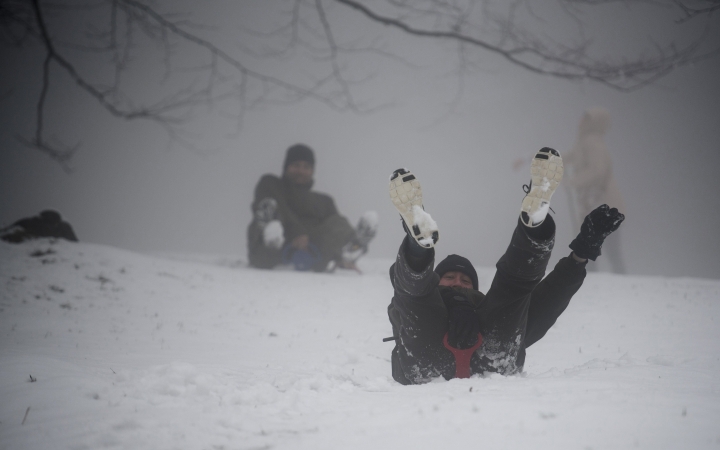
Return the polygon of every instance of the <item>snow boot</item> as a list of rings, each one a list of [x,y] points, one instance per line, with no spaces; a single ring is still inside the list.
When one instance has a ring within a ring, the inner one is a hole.
[[[389,194],[394,205],[400,214],[407,232],[421,247],[428,248],[432,248],[437,242],[439,238],[439,234],[437,225],[430,215],[424,211],[421,185],[414,175],[406,169],[402,168],[394,171],[390,177]]]
[[[355,237],[347,244],[342,248],[342,262],[341,266],[345,268],[355,268],[355,262],[363,255],[367,252],[369,243],[373,239],[377,232],[378,224],[378,214],[374,211],[366,211],[360,218],[355,229]]]
[[[376,235],[379,221],[377,212],[373,211],[366,211],[360,218],[356,227],[356,232],[355,243],[361,246],[367,247],[369,243]]]
[[[562,159],[557,151],[548,147],[543,147],[534,157],[531,164],[531,180],[530,185],[522,186],[525,189],[526,195],[522,202],[521,211],[521,220],[525,226],[533,228],[542,224],[546,217],[550,207],[550,200],[561,180],[563,176],[563,164]]]

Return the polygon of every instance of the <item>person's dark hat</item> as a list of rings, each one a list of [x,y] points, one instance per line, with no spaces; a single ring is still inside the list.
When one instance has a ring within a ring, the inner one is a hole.
[[[315,161],[314,154],[313,150],[309,147],[303,144],[295,144],[287,149],[285,160],[283,166],[283,172],[287,169],[288,165],[296,161],[305,161],[309,163],[313,166],[315,165]]]
[[[473,289],[478,290],[478,277],[475,269],[468,259],[455,254],[451,254],[442,261],[435,267],[434,271],[441,277],[446,273],[452,271],[460,272],[470,277],[472,281]]]

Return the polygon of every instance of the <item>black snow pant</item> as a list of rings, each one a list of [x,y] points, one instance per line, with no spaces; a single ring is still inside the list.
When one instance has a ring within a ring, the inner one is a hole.
[[[497,270],[490,288],[484,297],[478,291],[474,302],[484,343],[472,356],[470,364],[472,374],[495,372],[508,375],[522,371],[525,358],[525,349],[542,338],[564,310],[581,285],[586,274],[585,263],[578,263],[571,257],[562,258],[551,273],[543,279],[554,243],[555,223],[550,215],[541,226],[533,229],[525,227],[519,220],[507,249],[496,265]],[[449,379],[455,376],[455,360],[451,352],[443,346],[442,340],[448,329],[448,313],[438,285],[440,277],[433,271],[434,261],[431,257],[426,267],[419,271],[413,270],[408,263],[407,248],[410,244],[406,239],[401,246],[390,274],[395,291],[388,312],[396,342],[392,355],[392,377],[402,384],[421,384],[439,376]]]

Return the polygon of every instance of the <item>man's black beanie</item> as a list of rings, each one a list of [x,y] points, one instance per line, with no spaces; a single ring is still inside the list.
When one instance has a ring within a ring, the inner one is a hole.
[[[441,277],[446,273],[452,271],[460,272],[470,277],[472,281],[473,289],[478,290],[478,277],[475,269],[468,259],[455,254],[451,254],[442,261],[435,267],[434,271]]]
[[[287,149],[285,160],[283,166],[283,172],[287,169],[288,165],[296,161],[305,161],[309,163],[313,166],[315,165],[315,160],[313,150],[309,147],[303,144],[295,144]]]

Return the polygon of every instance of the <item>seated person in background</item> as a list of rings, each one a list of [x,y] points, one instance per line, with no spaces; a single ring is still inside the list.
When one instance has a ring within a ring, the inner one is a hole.
[[[249,264],[254,267],[269,269],[281,264],[292,264],[298,270],[310,270],[318,272],[332,271],[337,267],[357,270],[356,260],[367,251],[368,245],[376,233],[378,221],[376,212],[366,212],[360,219],[356,228],[352,227],[346,218],[339,215],[333,199],[328,195],[311,190],[314,180],[315,159],[312,149],[300,143],[288,148],[283,166],[282,178],[269,174],[263,175],[256,186],[252,205],[253,219],[247,230]]]
[[[0,239],[12,243],[18,243],[33,239],[47,237],[62,238],[70,241],[77,242],[78,240],[70,224],[62,220],[61,215],[57,212],[53,210],[44,210],[39,215],[27,218],[20,219],[9,226],[0,230]]]

